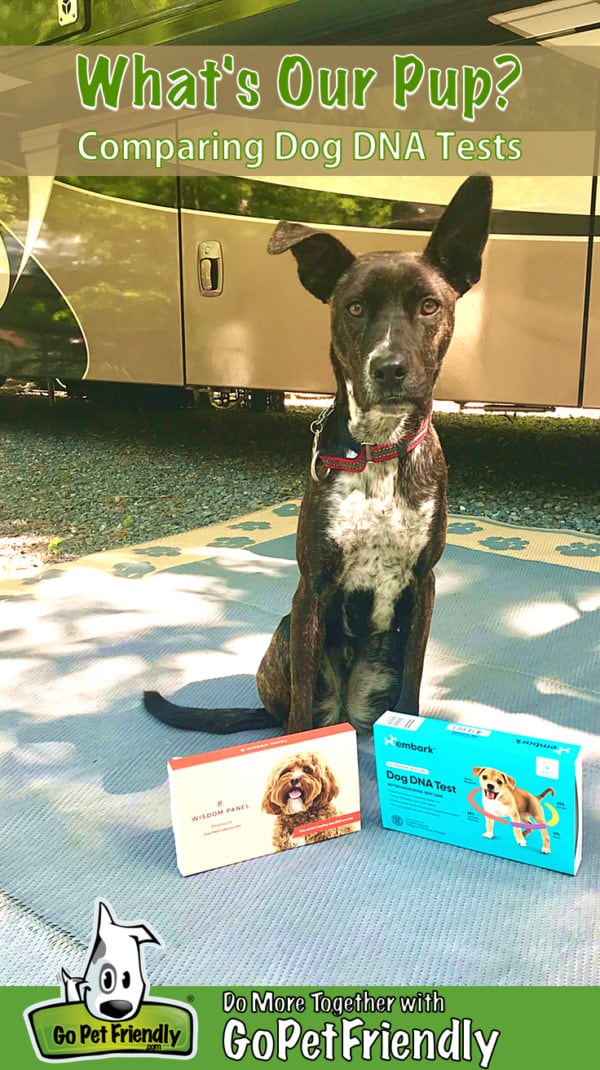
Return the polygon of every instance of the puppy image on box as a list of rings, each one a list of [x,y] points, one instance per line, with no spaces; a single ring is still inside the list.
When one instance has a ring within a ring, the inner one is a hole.
[[[313,825],[338,817],[340,813],[331,802],[339,793],[338,784],[323,755],[316,752],[302,752],[284,755],[271,771],[262,805],[263,811],[277,817],[273,837],[273,845],[278,850],[284,850],[302,845],[315,843],[356,831],[352,825],[325,827],[313,829]],[[312,829],[304,834],[295,832],[309,825]]]
[[[546,789],[538,796],[517,787],[514,778],[500,771],[490,767],[473,767],[473,776],[478,778],[482,791],[484,809],[493,816],[486,819],[486,830],[482,836],[492,840],[494,833],[494,816],[507,817],[512,823],[531,823],[541,825],[542,847],[542,854],[550,854],[550,841],[540,800],[549,794],[555,795],[552,787]],[[525,836],[534,830],[521,828],[518,824],[512,824],[517,845],[526,847]]]

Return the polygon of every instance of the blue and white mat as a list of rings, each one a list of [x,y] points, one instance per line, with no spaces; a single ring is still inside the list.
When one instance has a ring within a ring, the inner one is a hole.
[[[154,984],[277,985],[592,985],[600,982],[600,675],[598,671],[599,541],[587,536],[509,528],[474,518],[452,518],[449,545],[437,570],[437,598],[424,678],[423,713],[433,717],[575,742],[584,747],[583,863],[575,878],[384,830],[380,826],[371,738],[359,739],[363,832],[184,879],[176,870],[166,776],[167,759],[267,735],[208,736],[169,730],[146,715],[139,700],[143,689],[155,687],[184,704],[259,706],[253,675],[279,617],[287,611],[296,582],[294,547],[295,502],[225,525],[89,558],[0,586],[0,796],[3,828],[0,879],[0,984],[56,983],[61,965],[76,971],[86,954],[96,896],[106,897],[122,921],[146,920],[163,937],[164,949],[151,952]]]

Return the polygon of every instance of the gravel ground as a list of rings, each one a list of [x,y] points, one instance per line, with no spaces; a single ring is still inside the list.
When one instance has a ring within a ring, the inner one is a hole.
[[[314,409],[293,409],[284,414],[257,415],[241,410],[209,411],[117,412],[60,397],[52,410],[43,397],[13,395],[3,390],[0,394],[0,477],[3,490],[0,502],[0,568],[5,574],[102,550],[150,540],[239,515],[302,493],[311,441],[309,426]],[[449,509],[533,527],[566,528],[600,535],[600,425],[597,420],[581,418],[562,420],[528,416],[437,414],[435,420],[450,469]]]

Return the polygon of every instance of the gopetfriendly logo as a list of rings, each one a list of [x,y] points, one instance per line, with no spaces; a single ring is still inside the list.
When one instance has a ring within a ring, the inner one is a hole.
[[[72,976],[62,968],[63,999],[30,1007],[25,1013],[25,1019],[35,1051],[40,1060],[52,1062],[111,1056],[146,1055],[192,1057],[196,1049],[196,1019],[193,1010],[184,1004],[172,1001],[146,998],[149,986],[144,972],[143,945],[149,943],[161,946],[160,938],[144,923],[126,925],[117,921],[108,902],[97,900],[95,927],[83,976]]]

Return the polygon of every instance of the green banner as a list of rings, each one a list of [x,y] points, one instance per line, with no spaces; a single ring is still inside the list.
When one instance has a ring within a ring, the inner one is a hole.
[[[572,1063],[576,1053],[578,1066],[596,1052],[594,1021],[598,1003],[597,988],[385,988],[206,988],[190,987],[154,988],[134,1019],[113,1023],[91,1017],[81,1003],[59,1003],[57,988],[12,987],[0,989],[0,1011],[3,1024],[2,1053],[6,1064],[23,1070],[40,1065],[40,1060],[56,1062],[100,1058],[125,1067],[128,1056],[135,1055],[135,1070],[157,1065],[157,1058],[188,1058],[190,1065],[216,1070],[238,1064],[248,1067],[287,1065],[291,1068],[344,1066],[349,1064],[487,1067],[504,1070],[530,1065],[559,1070]]]
[[[57,1003],[31,1009],[27,1015],[32,1042],[41,1058],[56,1061],[85,1058],[89,1056],[110,1055],[143,1054],[151,1051],[172,1056],[189,1056],[193,1054],[195,1023],[193,1013],[186,1007],[149,999],[134,1018],[126,1021],[107,1021],[94,1018],[82,1003]]]

